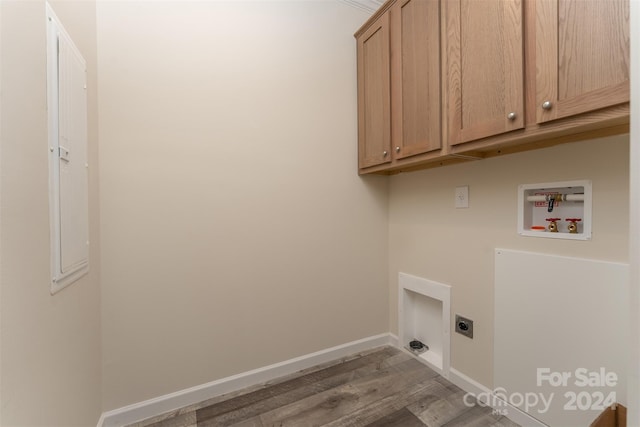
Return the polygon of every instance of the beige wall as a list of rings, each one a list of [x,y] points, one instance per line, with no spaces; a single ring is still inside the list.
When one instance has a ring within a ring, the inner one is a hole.
[[[80,426],[95,425],[101,413],[101,380],[98,199],[95,3],[91,2],[54,2],[53,7],[86,59],[89,67],[90,208],[91,268],[90,274],[52,297],[49,291],[50,278],[46,90],[46,22],[44,1],[2,1],[1,42],[1,136],[0,191],[2,198],[0,207],[1,253],[1,354],[0,375],[2,379],[1,426]]]
[[[98,2],[98,27],[100,103],[104,409],[108,410],[376,334],[388,332],[387,233],[387,179],[380,177],[359,178],[356,174],[356,96],[354,32],[366,18],[365,13],[331,0],[295,2]]]
[[[625,135],[483,160],[475,162],[395,176],[390,179],[389,246],[390,256],[389,283],[391,331],[397,333],[397,272],[405,272],[452,285],[452,319],[456,312],[474,320],[474,340],[453,333],[451,337],[451,366],[490,388],[493,382],[493,287],[494,247],[623,262],[628,262],[628,216],[629,172],[628,162],[629,136]],[[518,236],[516,231],[517,211],[517,185],[570,180],[589,179],[593,181],[593,237],[591,241],[572,241]],[[455,186],[470,185],[470,208],[454,209]]]

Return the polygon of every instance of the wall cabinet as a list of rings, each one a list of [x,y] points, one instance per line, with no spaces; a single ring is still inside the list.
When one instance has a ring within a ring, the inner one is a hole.
[[[389,0],[356,34],[358,42],[359,173],[393,173],[535,148],[629,131],[629,0]]]
[[[384,165],[391,166],[400,160],[418,155],[437,156],[442,148],[441,119],[440,0],[398,0],[387,4],[357,35],[358,61],[359,170]]]
[[[541,123],[603,108],[629,101],[630,92],[629,77],[629,0],[539,0],[535,4],[535,35],[536,45],[535,60],[537,72],[536,77],[536,122]]]
[[[390,10],[391,26],[391,44],[392,146],[394,159],[401,159],[419,154],[440,150],[441,146],[440,69],[440,0],[402,0],[395,3]]]
[[[373,22],[367,28],[358,39],[357,46],[358,55],[357,59],[358,65],[358,140],[359,168],[365,168],[390,162],[391,133],[390,98],[390,87],[389,14],[384,14]]]
[[[446,0],[446,31],[447,47],[449,144],[454,145],[524,128],[524,92],[523,15],[522,3],[518,1],[496,1]]]

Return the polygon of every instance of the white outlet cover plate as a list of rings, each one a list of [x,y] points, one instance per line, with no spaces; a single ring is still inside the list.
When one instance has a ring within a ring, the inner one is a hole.
[[[460,186],[455,188],[455,208],[469,208],[469,186]]]

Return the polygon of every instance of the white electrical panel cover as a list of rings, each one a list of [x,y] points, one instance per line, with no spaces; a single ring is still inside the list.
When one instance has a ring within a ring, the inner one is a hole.
[[[51,246],[51,292],[55,293],[87,273],[89,266],[88,202],[87,119],[86,62],[47,3],[47,67],[49,130],[49,175]]]

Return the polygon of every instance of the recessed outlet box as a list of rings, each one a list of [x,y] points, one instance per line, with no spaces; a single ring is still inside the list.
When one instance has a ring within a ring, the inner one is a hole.
[[[569,181],[519,185],[518,190],[518,234],[522,236],[578,240],[591,240],[592,190],[592,183],[588,180],[580,180],[578,181]],[[554,225],[550,227],[551,219],[555,219]]]
[[[449,376],[450,360],[450,323],[451,315],[450,310],[451,286],[444,284],[399,272],[398,316],[399,325],[399,340],[418,359],[446,378]],[[427,346],[428,350],[421,352],[413,352],[411,341],[417,341]]]
[[[457,314],[456,313],[455,320],[455,331],[472,339],[473,339],[473,320],[468,319]]]

